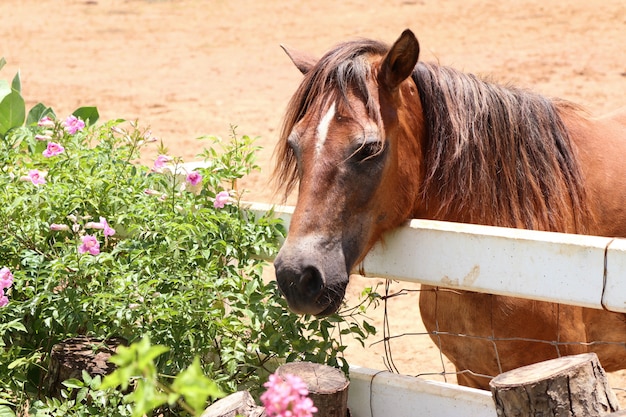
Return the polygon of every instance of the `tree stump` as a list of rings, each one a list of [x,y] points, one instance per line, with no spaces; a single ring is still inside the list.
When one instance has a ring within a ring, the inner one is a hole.
[[[238,416],[251,417],[264,417],[266,416],[264,407],[257,405],[248,391],[239,391],[221,399],[214,403],[201,414],[201,417],[234,417]]]
[[[605,373],[595,353],[587,353],[550,360],[515,369],[497,376],[490,383],[498,417],[521,417],[525,416],[586,417],[603,416],[619,409],[617,399],[610,387]]]
[[[73,378],[82,379],[82,370],[86,371],[91,376],[101,375],[103,376],[113,372],[116,366],[108,361],[111,356],[114,355],[118,346],[127,344],[125,340],[121,338],[114,338],[105,340],[92,338],[84,336],[80,336],[68,339],[53,346],[51,351],[50,364],[47,379],[47,385],[49,393],[53,396],[59,396],[61,392],[64,388],[62,382],[68,379]]]
[[[318,411],[315,415],[326,417],[344,417],[348,416],[348,410],[347,406],[349,382],[343,372],[335,368],[329,366],[308,362],[295,362],[282,365],[275,371],[280,377],[289,374],[300,377],[307,385],[309,391],[309,395]]]

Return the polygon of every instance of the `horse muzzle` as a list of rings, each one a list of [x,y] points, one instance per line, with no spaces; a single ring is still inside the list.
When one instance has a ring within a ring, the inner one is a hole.
[[[277,282],[280,290],[286,299],[291,310],[298,314],[309,314],[317,316],[325,316],[335,313],[339,308],[343,300],[349,277],[340,244],[332,244],[319,237],[306,237],[292,241],[288,238],[274,261]]]

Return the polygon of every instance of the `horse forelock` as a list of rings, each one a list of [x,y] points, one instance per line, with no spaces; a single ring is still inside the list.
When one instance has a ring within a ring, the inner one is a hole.
[[[423,201],[434,206],[427,209],[439,218],[510,227],[583,233],[590,219],[582,177],[568,133],[561,118],[561,113],[571,105],[559,104],[537,94],[484,81],[473,75],[437,65],[418,63],[413,74],[422,102],[428,139],[425,154],[426,173],[421,192]]]
[[[277,189],[283,191],[285,197],[291,192],[298,180],[296,157],[288,142],[288,138],[297,123],[309,112],[316,112],[322,115],[325,110],[323,106],[331,102],[337,102],[339,107],[349,111],[352,107],[350,100],[350,96],[358,96],[363,102],[369,117],[376,123],[380,123],[380,113],[376,99],[371,93],[368,86],[372,73],[372,68],[370,58],[374,56],[383,56],[389,49],[386,44],[371,40],[363,39],[340,44],[324,55],[312,69],[306,73],[300,85],[289,102],[283,122],[275,155],[276,166],[273,178]]]

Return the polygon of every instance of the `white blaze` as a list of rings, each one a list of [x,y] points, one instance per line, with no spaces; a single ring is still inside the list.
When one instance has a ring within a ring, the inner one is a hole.
[[[319,155],[323,147],[327,137],[329,126],[335,115],[335,104],[334,101],[328,110],[321,120],[317,128],[316,155]]]

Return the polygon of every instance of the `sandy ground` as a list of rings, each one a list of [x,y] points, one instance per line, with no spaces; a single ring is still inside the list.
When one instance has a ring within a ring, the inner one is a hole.
[[[238,133],[259,137],[261,173],[248,178],[240,184],[249,191],[246,200],[278,203],[267,184],[272,164],[271,159],[284,110],[301,77],[279,47],[280,43],[320,55],[337,42],[363,36],[393,42],[405,28],[411,28],[421,40],[421,59],[433,61],[579,103],[598,115],[626,104],[626,3],[622,0],[591,1],[587,0],[457,0],[442,2],[436,0],[344,1],[211,0],[1,0],[0,5],[0,54],[9,62],[0,75],[7,80],[19,69],[28,106],[40,101],[54,108],[62,118],[81,105],[98,105],[102,120],[114,118],[137,119],[165,142],[172,154],[193,161],[199,150],[195,138],[208,133],[228,138],[231,125],[236,125]],[[405,374],[442,372],[440,355],[427,336],[396,338],[391,346],[397,368]],[[393,334],[420,331],[416,295],[397,297],[393,302],[390,320]],[[362,348],[352,343],[346,357],[353,363],[384,370],[382,343]],[[366,283],[381,281],[359,279],[349,288],[352,301]],[[370,314],[382,331],[382,309]],[[626,379],[615,374],[612,385],[626,387]]]

